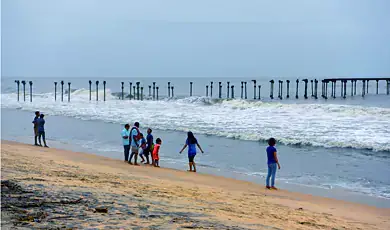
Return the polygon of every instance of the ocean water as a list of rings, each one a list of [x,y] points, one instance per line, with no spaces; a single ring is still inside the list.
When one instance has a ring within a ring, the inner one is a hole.
[[[267,139],[274,136],[277,140],[282,168],[278,173],[278,179],[288,184],[316,187],[332,191],[341,189],[367,196],[390,200],[390,96],[385,95],[385,84],[380,84],[378,96],[373,82],[369,86],[369,94],[362,98],[359,83],[356,96],[351,96],[347,87],[347,99],[342,99],[338,94],[336,99],[303,99],[303,84],[300,84],[299,99],[295,99],[295,83],[290,86],[290,99],[269,99],[269,78],[262,78],[256,82],[262,85],[262,100],[253,100],[253,85],[248,83],[248,100],[240,99],[240,79],[215,79],[213,84],[229,81],[236,86],[235,99],[218,99],[217,87],[214,88],[213,98],[205,97],[205,85],[211,81],[206,78],[187,79],[179,78],[167,79],[157,78],[143,79],[142,83],[145,87],[155,80],[160,86],[160,101],[148,100],[148,89],[144,90],[146,100],[140,101],[118,98],[121,81],[130,82],[125,79],[90,79],[100,81],[107,80],[106,101],[102,101],[103,97],[102,85],[98,88],[99,101],[95,100],[96,91],[93,83],[92,101],[89,101],[88,79],[68,79],[64,82],[72,81],[71,94],[71,103],[64,95],[64,102],[60,102],[59,86],[57,90],[57,101],[54,101],[54,82],[62,79],[34,78],[33,100],[30,104],[28,94],[25,102],[17,100],[15,79],[3,78],[1,87],[2,115],[2,138],[28,140],[30,135],[32,112],[38,109],[47,115],[47,135],[52,142],[62,145],[70,144],[109,156],[122,157],[119,134],[122,124],[140,121],[142,128],[152,127],[163,140],[164,162],[174,168],[186,169],[186,157],[177,154],[185,138],[185,132],[189,130],[194,132],[205,146],[206,154],[199,156],[199,165],[213,173],[257,181],[262,183],[266,174],[265,148]],[[167,99],[166,84],[169,80],[175,87],[175,97]],[[194,82],[192,98],[188,96],[190,80]],[[12,121],[16,117],[22,120],[20,125],[15,125]],[[226,91],[223,87],[222,97],[226,98]],[[27,133],[20,134],[21,126]],[[126,83],[125,93],[130,90]],[[284,84],[283,94],[285,98],[286,89]],[[249,82],[252,79],[242,79]]]

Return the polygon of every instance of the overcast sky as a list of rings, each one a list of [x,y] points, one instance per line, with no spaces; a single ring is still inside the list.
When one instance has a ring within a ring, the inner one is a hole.
[[[283,77],[296,76],[390,76],[390,0],[272,0],[267,1],[253,0],[88,0],[1,0],[2,76],[22,76],[26,77],[45,76],[65,77],[130,76],[202,76],[206,77],[231,76],[257,77],[262,76],[279,76]]]

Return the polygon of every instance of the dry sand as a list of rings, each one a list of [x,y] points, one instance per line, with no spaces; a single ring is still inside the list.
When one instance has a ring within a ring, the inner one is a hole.
[[[181,229],[185,228],[220,229],[390,229],[390,209],[382,209],[369,206],[285,191],[269,191],[260,185],[221,177],[146,166],[133,166],[118,160],[82,153],[38,147],[6,141],[2,141],[1,151],[2,205],[2,228],[6,229],[15,226],[19,228],[38,228],[53,229],[64,227],[72,229],[100,228],[123,229]]]

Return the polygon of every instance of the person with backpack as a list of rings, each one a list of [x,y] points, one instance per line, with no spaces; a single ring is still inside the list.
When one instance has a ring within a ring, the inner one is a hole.
[[[134,165],[139,165],[137,162],[139,147],[139,140],[141,139],[140,135],[139,126],[140,126],[139,122],[135,122],[130,132],[131,144],[131,154],[129,160],[129,164],[133,164],[132,162],[133,156],[134,158]]]
[[[180,152],[180,155],[188,145],[188,150],[189,168],[188,172],[196,172],[196,165],[194,161],[194,159],[196,155],[196,146],[199,148],[202,153],[204,153],[204,152],[199,144],[197,140],[192,132],[188,132],[186,142],[184,146]]]

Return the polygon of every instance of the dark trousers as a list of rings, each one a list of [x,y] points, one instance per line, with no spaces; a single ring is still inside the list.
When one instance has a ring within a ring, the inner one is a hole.
[[[124,145],[124,153],[125,161],[128,161],[129,159],[130,145]]]
[[[48,146],[46,144],[45,136],[45,132],[44,131],[40,131],[39,134],[39,140],[38,138],[40,146],[41,144],[41,137],[43,139],[44,145],[44,146]]]

